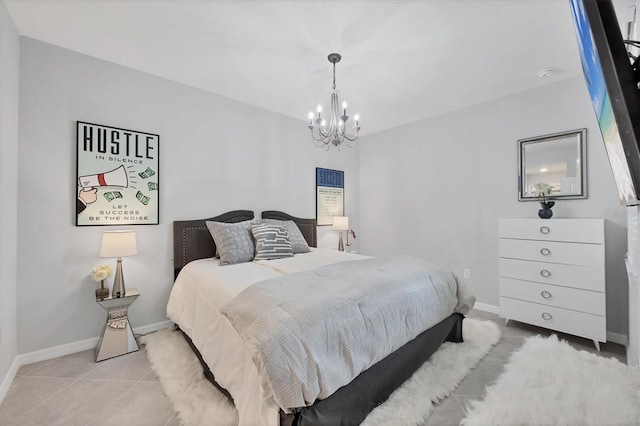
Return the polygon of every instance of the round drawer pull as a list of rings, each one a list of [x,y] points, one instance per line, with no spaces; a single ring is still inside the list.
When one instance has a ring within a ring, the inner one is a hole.
[[[548,313],[544,312],[541,316],[544,320],[548,321],[552,319],[552,315]]]
[[[541,226],[539,230],[541,234],[546,234],[550,233],[550,228],[547,226]]]
[[[544,269],[540,271],[540,275],[545,278],[549,278],[551,276],[551,272],[547,270]]]
[[[552,296],[553,295],[549,292],[547,291],[543,291],[540,293],[543,298],[546,299],[550,299]]]
[[[540,254],[544,256],[548,256],[552,253],[551,252],[548,248],[543,248],[540,250]]]

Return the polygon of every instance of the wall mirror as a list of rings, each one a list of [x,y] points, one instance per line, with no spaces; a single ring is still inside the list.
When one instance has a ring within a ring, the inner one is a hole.
[[[536,200],[540,192],[540,184],[545,184],[551,187],[548,196],[553,199],[566,199],[587,198],[586,149],[586,129],[579,129],[570,131],[518,140],[519,201]]]

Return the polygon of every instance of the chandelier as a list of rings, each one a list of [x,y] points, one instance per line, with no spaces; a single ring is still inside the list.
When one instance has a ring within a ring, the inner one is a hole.
[[[332,145],[338,148],[344,143],[351,148],[356,145],[360,128],[358,115],[354,115],[355,124],[353,128],[355,134],[351,135],[346,132],[347,122],[349,118],[347,114],[347,105],[346,101],[342,103],[342,114],[340,114],[339,103],[339,93],[336,89],[335,70],[335,66],[341,59],[341,55],[337,53],[332,53],[328,55],[328,59],[333,65],[333,89],[331,94],[330,115],[328,124],[321,116],[322,110],[322,106],[317,106],[317,116],[312,112],[309,113],[309,126],[312,140],[317,147],[327,147],[327,151]]]

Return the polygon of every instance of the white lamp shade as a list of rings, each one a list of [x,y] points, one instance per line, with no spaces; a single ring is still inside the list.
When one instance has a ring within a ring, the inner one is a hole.
[[[349,218],[345,216],[335,216],[333,219],[333,229],[339,231],[345,231],[349,230]]]
[[[127,230],[122,230],[120,231],[107,231],[103,232],[102,236],[100,252],[100,257],[112,258],[116,258],[135,255],[137,254],[137,243],[135,231]]]

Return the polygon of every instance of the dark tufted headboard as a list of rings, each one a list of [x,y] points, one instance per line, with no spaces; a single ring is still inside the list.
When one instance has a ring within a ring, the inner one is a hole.
[[[216,251],[214,241],[206,225],[206,221],[213,221],[230,223],[234,223],[254,219],[254,212],[247,210],[234,210],[211,218],[194,220],[180,221],[174,221],[173,225],[174,279],[186,264],[194,260],[214,257]]]
[[[206,221],[212,221],[234,223],[254,219],[254,212],[249,210],[234,210],[211,218],[173,222],[173,228],[174,278],[176,278],[181,269],[188,263],[195,260],[214,257],[216,249],[213,239],[206,225]],[[292,220],[297,224],[310,247],[317,247],[316,219],[298,218],[283,212],[275,211],[263,211],[262,218],[282,220]]]

